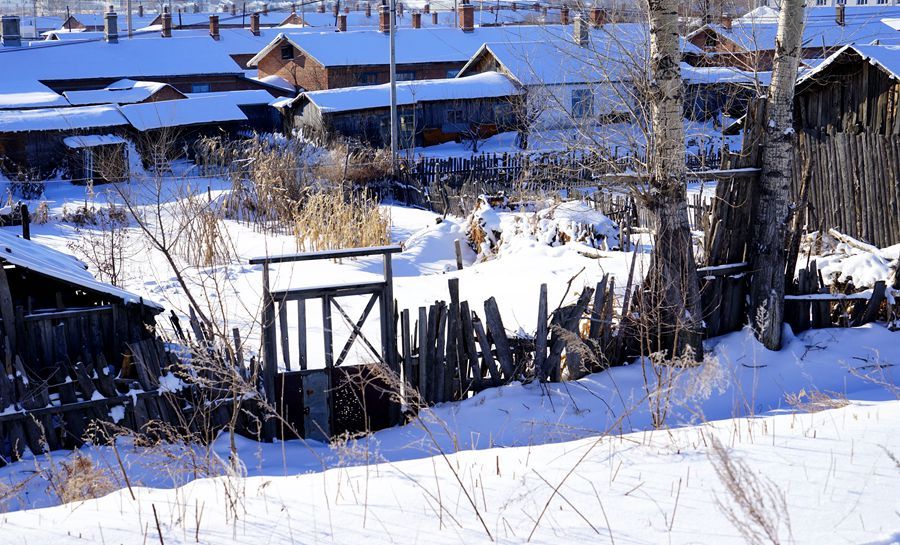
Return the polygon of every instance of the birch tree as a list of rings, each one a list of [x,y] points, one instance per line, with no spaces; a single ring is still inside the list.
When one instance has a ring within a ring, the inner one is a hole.
[[[758,338],[768,349],[777,350],[781,348],[785,283],[785,245],[789,209],[795,135],[793,129],[793,95],[800,59],[804,20],[804,0],[783,0],[779,19],[772,79],[767,100],[767,122],[763,144],[760,180],[754,212],[751,252],[753,275],[750,293],[751,317]]]
[[[655,214],[656,238],[647,286],[650,308],[656,314],[659,348],[668,349],[671,356],[680,356],[690,346],[698,357],[702,351],[702,334],[700,298],[688,216],[685,181],[685,150],[683,104],[683,84],[681,76],[677,5],[675,0],[649,0],[650,50],[650,75],[651,123],[649,169],[650,176],[647,197],[648,208]]]

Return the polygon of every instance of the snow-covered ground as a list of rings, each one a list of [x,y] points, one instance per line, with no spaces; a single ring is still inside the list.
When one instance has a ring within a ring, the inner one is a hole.
[[[740,461],[749,468],[739,489],[759,483],[777,505],[763,506],[761,520],[772,520],[782,543],[900,543],[900,400],[895,374],[900,365],[899,334],[878,323],[857,328],[814,330],[787,336],[782,352],[768,352],[745,330],[707,341],[708,357],[700,367],[666,371],[662,390],[643,361],[559,384],[514,384],[485,391],[463,402],[436,406],[406,425],[334,445],[297,441],[265,445],[238,438],[239,471],[230,470],[228,437],[221,437],[209,447],[142,447],[123,440],[113,447],[88,445],[76,453],[51,453],[0,468],[0,509],[14,511],[0,517],[0,543],[319,543],[473,543],[478,542],[747,543],[725,512],[734,499],[715,470]],[[536,327],[539,284],[548,283],[551,305],[572,298],[610,272],[622,287],[633,259],[639,274],[648,259],[646,240],[636,239],[637,253],[590,248],[578,240],[563,244],[521,226],[548,221],[548,213],[489,213],[484,225],[519,234],[498,244],[499,252],[487,259],[464,245],[464,270],[457,271],[453,241],[466,238],[467,220],[386,204],[381,209],[391,217],[391,238],[405,249],[394,258],[395,293],[401,308],[415,308],[447,297],[447,280],[459,277],[462,295],[477,311],[485,298],[496,297],[508,332],[529,334]],[[226,220],[221,227],[235,254],[230,262],[213,267],[188,269],[189,282],[198,288],[216,286],[209,296],[223,311],[222,318],[253,340],[261,293],[261,268],[247,265],[249,257],[297,251],[293,236],[264,235],[246,224]],[[130,229],[124,287],[184,314],[186,299],[161,255],[149,249],[134,226]],[[373,278],[381,270],[376,258],[273,267],[275,285],[292,287]],[[115,491],[100,499],[61,505],[57,489],[60,466],[84,455],[106,474]],[[831,257],[817,256],[829,270],[885,279],[898,256],[895,248],[880,250],[870,259],[860,248],[828,247]],[[63,251],[87,232],[55,219],[32,228],[33,239]],[[52,217],[85,202],[85,188],[51,182],[45,196]],[[131,184],[132,195],[151,219],[154,196],[145,185]],[[203,179],[200,193],[214,200],[228,190],[226,182]],[[179,188],[166,186],[164,201],[176,202]],[[592,213],[570,204],[561,217]],[[309,312],[310,339],[322,327]],[[310,342],[312,362],[321,345]],[[360,301],[347,307],[351,314],[364,306]],[[98,189],[97,204],[111,198]],[[336,331],[336,345],[350,332]]]

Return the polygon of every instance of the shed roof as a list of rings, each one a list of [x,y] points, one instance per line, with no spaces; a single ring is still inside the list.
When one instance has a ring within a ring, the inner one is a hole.
[[[807,71],[797,81],[798,91],[806,83],[820,75],[836,62],[856,53],[863,62],[868,62],[880,68],[893,79],[900,80],[900,46],[894,45],[846,45],[835,52],[814,68]]]
[[[122,126],[129,123],[114,105],[99,105],[95,106],[69,107],[65,108],[49,108],[26,110],[0,110],[0,133],[34,132],[41,131],[67,131]]]
[[[136,81],[126,78],[117,81],[104,88],[96,90],[70,91],[62,93],[70,103],[75,106],[95,104],[128,104],[141,102],[148,99],[158,92],[166,88],[172,88],[167,84],[149,81]]]
[[[78,149],[95,147],[107,145],[124,144],[128,142],[122,137],[111,135],[77,135],[64,138],[63,142],[66,147],[73,149]]]
[[[142,304],[160,310],[164,308],[154,302],[146,300],[135,294],[97,280],[87,271],[87,267],[73,256],[52,249],[36,242],[20,238],[4,229],[0,229],[0,260],[7,262],[22,268],[96,292],[107,294],[128,303]]]
[[[151,102],[139,104],[124,105],[120,107],[122,114],[133,127],[140,131],[144,131],[163,128],[232,121],[246,121],[247,117],[239,107],[254,104],[267,104],[273,99],[265,90],[249,90],[215,93],[193,94],[186,100]]]
[[[494,71],[461,78],[411,81],[397,83],[397,104],[402,105],[410,105],[422,102],[515,96],[521,93],[510,79]],[[334,113],[379,108],[386,108],[390,106],[390,84],[353,87],[302,93],[295,101],[307,99],[324,113]]]

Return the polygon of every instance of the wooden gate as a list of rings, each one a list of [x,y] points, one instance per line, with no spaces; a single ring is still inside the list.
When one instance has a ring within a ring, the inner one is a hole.
[[[393,316],[392,254],[402,251],[398,245],[253,258],[250,265],[263,265],[263,388],[266,401],[277,410],[282,419],[293,426],[302,437],[326,441],[336,434],[369,430],[374,426],[393,425],[399,418],[399,405],[392,400],[387,382],[378,378],[374,366],[382,366],[399,376],[395,323]],[[270,290],[270,266],[287,263],[333,259],[344,259],[380,255],[383,261],[383,277],[380,281],[319,286],[295,289]],[[324,367],[310,366],[308,359],[306,301],[320,300],[322,310]],[[361,343],[377,363],[371,365],[343,365],[355,343]],[[377,348],[362,331],[363,325],[376,307],[380,318],[380,337]],[[354,320],[341,303],[342,298],[368,295],[368,300],[360,317]],[[339,352],[335,352],[334,335],[335,314],[349,326],[351,333]],[[263,431],[269,441],[276,436],[277,423],[269,418]],[[295,313],[297,320],[296,335],[292,338],[288,324],[289,313]],[[296,342],[298,361],[291,361],[291,344]]]

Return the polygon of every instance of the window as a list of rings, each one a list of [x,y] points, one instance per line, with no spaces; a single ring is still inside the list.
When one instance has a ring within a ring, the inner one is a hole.
[[[572,93],[571,101],[572,105],[572,115],[576,118],[582,118],[590,116],[593,110],[593,95],[591,89],[574,89]]]
[[[859,5],[866,5],[868,2],[868,0],[856,0],[856,4]]]
[[[357,81],[358,85],[373,85],[377,84],[378,80],[378,74],[374,72],[366,72],[360,73],[357,77]]]
[[[818,6],[823,6],[827,5],[827,0],[816,0],[815,4]]]
[[[452,109],[446,111],[446,120],[448,124],[465,124],[465,115],[463,110],[459,109]]]
[[[454,78],[459,74],[460,70],[448,70],[445,76],[449,79],[450,78]]]
[[[881,5],[885,5],[888,4],[888,0],[877,0],[877,4]]]
[[[416,73],[413,71],[398,71],[396,74],[396,81],[411,81],[416,79]]]
[[[290,43],[286,43],[281,46],[281,60],[292,60],[294,57],[294,48]]]
[[[191,85],[191,93],[207,93],[211,91],[210,84],[208,83],[195,83]]]

